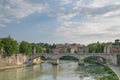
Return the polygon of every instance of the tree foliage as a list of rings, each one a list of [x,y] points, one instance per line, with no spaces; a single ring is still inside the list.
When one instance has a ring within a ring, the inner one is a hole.
[[[51,53],[52,52],[50,48],[47,48],[46,51],[46,53]]]
[[[31,44],[25,41],[22,41],[19,46],[19,50],[21,54],[22,53],[28,55],[32,54],[32,48]]]
[[[69,53],[71,53],[71,48],[67,48],[66,52]]]
[[[0,38],[0,55],[2,52],[3,45]]]
[[[47,53],[51,53],[53,48],[54,50],[56,48],[56,44],[51,44],[53,45],[46,43],[39,43],[39,44],[41,47],[46,49],[45,52]]]
[[[42,53],[42,47],[40,45],[36,45],[34,46],[36,49],[36,53]]]
[[[52,45],[51,46],[52,49],[56,48],[56,44],[54,44]]]
[[[104,48],[106,44],[105,43],[101,43],[97,42],[98,43],[93,43],[88,45],[89,51],[91,53],[103,53],[104,52]]]
[[[19,50],[18,42],[17,41],[13,39],[9,36],[8,38],[3,38],[1,41],[1,46],[3,47],[4,51],[4,53],[3,54],[7,56],[10,56],[18,52]]]

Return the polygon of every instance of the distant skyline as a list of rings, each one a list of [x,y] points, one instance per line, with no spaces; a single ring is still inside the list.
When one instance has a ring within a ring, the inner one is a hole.
[[[40,43],[38,42],[51,43],[74,43],[87,44],[99,41],[100,42],[112,42],[116,39],[120,39],[120,0],[0,0],[0,38],[6,37],[10,35],[11,35],[11,37],[20,42],[20,41],[24,40],[29,42]]]

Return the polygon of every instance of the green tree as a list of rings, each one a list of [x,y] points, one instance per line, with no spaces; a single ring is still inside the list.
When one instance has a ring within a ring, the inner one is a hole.
[[[5,52],[3,54],[7,56],[10,56],[16,53],[18,53],[19,49],[18,42],[17,41],[13,39],[9,36],[8,38],[3,38],[1,41],[1,45],[2,45]]]
[[[91,53],[103,53],[104,51],[104,47],[107,45],[105,43],[101,43],[97,42],[98,43],[93,43],[88,45],[89,51]]]
[[[56,47],[56,45],[54,43],[51,47],[51,49],[57,48]]]
[[[46,48],[52,48],[50,47],[52,46],[47,43],[43,44],[43,47]]]
[[[3,39],[0,39],[0,55],[2,52],[3,45],[1,41]]]
[[[71,52],[71,48],[67,48],[66,52],[69,53]]]
[[[46,51],[46,53],[51,53],[51,49],[49,48],[47,48]]]
[[[19,46],[19,50],[21,54],[22,53],[28,55],[32,54],[32,45],[29,43],[25,41],[22,41]]]
[[[36,53],[42,53],[42,47],[40,45],[36,45],[34,46],[36,49]]]
[[[89,51],[91,53],[96,53],[97,46],[94,42],[93,44],[88,45]]]

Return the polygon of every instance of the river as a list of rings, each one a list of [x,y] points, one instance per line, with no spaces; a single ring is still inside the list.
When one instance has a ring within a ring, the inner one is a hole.
[[[95,80],[92,76],[88,76],[88,75],[83,77],[79,77],[83,75],[83,70],[81,70],[80,66],[78,66],[77,62],[66,61],[62,61],[59,65],[56,66],[49,63],[41,63],[43,64],[27,67],[19,68],[4,70],[0,71],[0,80]]]

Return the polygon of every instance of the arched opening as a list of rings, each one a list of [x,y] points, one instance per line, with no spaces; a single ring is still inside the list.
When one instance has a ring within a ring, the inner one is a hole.
[[[90,57],[86,57],[84,60],[85,63],[98,64],[105,64],[106,63],[106,59],[100,56],[88,56]]]
[[[46,60],[46,57],[44,56],[40,56],[41,60]]]
[[[63,60],[75,61],[79,61],[79,59],[73,56],[62,56],[58,59]]]
[[[79,59],[77,57],[71,56],[63,56],[59,57],[59,64],[63,67],[68,67],[68,69],[75,67],[77,68],[78,67]]]

